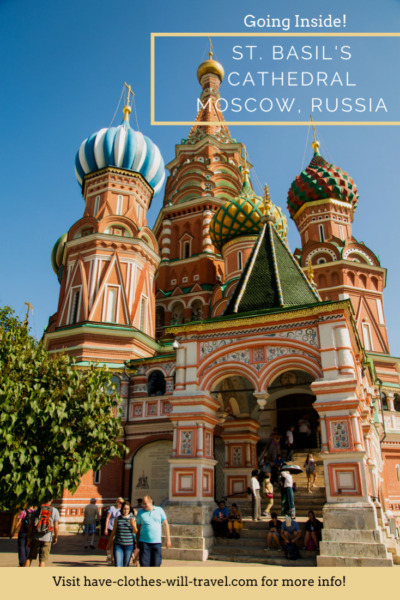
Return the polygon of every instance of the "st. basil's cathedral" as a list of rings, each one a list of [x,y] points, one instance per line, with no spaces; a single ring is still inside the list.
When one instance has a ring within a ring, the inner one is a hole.
[[[385,320],[383,295],[387,274],[375,252],[352,236],[352,224],[359,197],[355,182],[347,173],[324,159],[314,136],[312,161],[289,186],[287,207],[300,235],[300,246],[291,253],[287,242],[288,222],[282,208],[272,203],[267,186],[262,197],[255,194],[251,179],[251,166],[242,142],[233,139],[222,114],[214,107],[225,72],[211,56],[197,70],[201,91],[201,108],[188,137],[176,145],[175,156],[166,166],[155,142],[131,127],[129,90],[121,125],[96,132],[81,143],[74,165],[84,202],[83,214],[55,244],[50,259],[61,286],[57,311],[50,318],[43,340],[50,353],[65,350],[82,370],[93,362],[108,365],[120,395],[124,442],[130,454],[84,476],[75,495],[66,492],[57,502],[65,528],[82,521],[84,506],[95,496],[100,509],[111,506],[119,495],[134,503],[148,492],[165,509],[171,526],[172,546],[167,557],[188,560],[241,560],[269,562],[250,527],[241,543],[215,539],[210,523],[216,499],[238,504],[249,515],[248,491],[252,468],[257,468],[275,428],[284,436],[289,427],[295,426],[295,462],[301,466],[307,451],[317,456],[318,488],[309,496],[300,478],[296,498],[297,516],[305,516],[311,507],[325,523],[319,557],[310,554],[307,564],[322,566],[390,566],[400,561],[400,551],[395,535],[400,519],[400,359],[390,356]],[[169,171],[162,205],[153,229],[147,226],[146,213],[164,184],[165,168]],[[298,422],[306,415],[312,433],[300,442]]]

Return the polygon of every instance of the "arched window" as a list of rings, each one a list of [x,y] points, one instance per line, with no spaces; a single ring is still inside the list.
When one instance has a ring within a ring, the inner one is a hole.
[[[319,278],[319,287],[321,288],[325,288],[327,287],[327,283],[325,275],[320,275]]]
[[[148,396],[160,396],[165,394],[166,388],[166,384],[164,375],[160,370],[154,371],[149,375],[148,380]]]
[[[116,214],[119,215],[123,214],[122,213],[123,205],[123,197],[122,195],[118,195],[117,202]]]
[[[95,218],[99,210],[100,202],[100,197],[99,195],[95,197],[94,213],[93,217],[94,216]]]
[[[381,394],[381,398],[382,406],[383,410],[389,410],[388,407],[387,397],[385,393],[382,392]]]
[[[192,320],[195,321],[202,321],[203,319],[203,305],[202,301],[200,299],[193,301],[192,308]]]
[[[160,328],[164,327],[165,321],[165,311],[163,307],[162,306],[158,306],[156,310],[156,328]]]
[[[400,396],[397,394],[395,394],[394,397],[394,410],[398,412],[400,412]]]
[[[107,389],[107,393],[110,394],[114,393],[120,394],[121,386],[120,378],[116,376],[113,376],[111,380],[111,383]],[[115,386],[115,390],[114,391],[112,387],[113,385]]]
[[[172,325],[176,325],[183,324],[184,322],[184,307],[182,303],[181,302],[177,302],[173,305],[172,310],[171,326]]]
[[[353,273],[352,272],[348,272],[348,277],[349,285],[354,286],[355,284],[355,277]]]
[[[334,272],[332,275],[332,285],[334,286],[338,286],[339,284],[339,277],[338,273]]]
[[[365,275],[363,274],[361,274],[359,280],[360,278],[360,281],[361,287],[366,288],[367,288],[367,279]]]

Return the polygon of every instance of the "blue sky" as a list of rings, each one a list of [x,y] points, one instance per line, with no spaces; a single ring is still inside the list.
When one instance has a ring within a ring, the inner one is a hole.
[[[400,32],[400,3],[396,0],[326,1],[258,1],[216,0],[211,4],[181,1],[147,3],[130,0],[71,0],[67,2],[0,0],[0,128],[2,232],[0,238],[0,305],[9,304],[22,316],[27,300],[34,306],[33,333],[40,337],[50,315],[56,312],[59,286],[50,264],[50,252],[56,239],[83,215],[84,204],[74,173],[74,159],[81,142],[90,134],[110,124],[120,97],[124,80],[131,84],[135,92],[140,130],[153,139],[160,148],[166,164],[174,157],[174,145],[188,135],[189,126],[150,126],[150,32],[280,32],[276,29],[247,29],[244,24],[244,16],[284,18],[331,16],[341,18],[346,13],[346,27],[335,31],[360,32]],[[296,98],[296,113],[289,118],[308,120],[311,95],[323,98],[372,97],[374,106],[382,96],[389,112],[324,114],[324,119],[400,120],[400,39],[390,39],[258,38],[249,42],[237,36],[229,38],[212,38],[217,58],[224,64],[226,74],[236,70],[242,78],[247,72],[274,71],[348,72],[355,87],[303,88],[242,85],[233,88],[225,79],[221,92],[225,98]],[[358,185],[360,196],[352,234],[376,252],[389,273],[384,301],[391,353],[400,356],[400,323],[398,317],[398,299],[400,292],[397,239],[400,213],[398,197],[399,127],[323,126],[317,128],[324,144],[325,156],[350,174]],[[305,152],[308,126],[258,126],[230,126],[232,136],[244,142],[261,183],[268,182],[273,201],[286,209],[287,189],[310,156],[310,138]],[[171,38],[156,41],[156,120],[194,120],[199,89],[195,73],[208,45],[206,38]],[[334,45],[351,45],[351,61],[271,61],[271,45],[323,46],[335,56]],[[258,59],[234,61],[232,47],[249,43],[257,45]],[[225,112],[228,120],[270,120],[270,115]],[[162,203],[162,193],[154,201],[147,217],[152,226]],[[290,219],[289,241],[292,249],[299,245],[299,234]],[[313,32],[330,32],[334,29],[309,29]],[[283,118],[274,111],[273,120]],[[114,122],[123,117],[120,109]]]

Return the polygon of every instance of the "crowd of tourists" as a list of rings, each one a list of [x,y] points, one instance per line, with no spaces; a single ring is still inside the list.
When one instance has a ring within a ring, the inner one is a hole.
[[[102,519],[94,497],[84,509],[84,522],[85,550],[95,549],[94,539],[98,526],[102,535],[97,546],[107,551],[107,561],[117,567],[139,566],[144,567],[161,567],[162,558],[161,541],[163,524],[165,528],[167,549],[171,547],[170,530],[166,515],[162,508],[154,505],[152,497],[147,495],[133,507],[122,498],[118,498],[113,506],[102,511]],[[18,530],[18,550],[20,566],[30,567],[33,561],[39,558],[39,567],[45,567],[49,557],[52,546],[58,543],[60,512],[52,505],[52,500],[36,509],[32,507],[23,510],[18,516],[16,529],[12,535]]]

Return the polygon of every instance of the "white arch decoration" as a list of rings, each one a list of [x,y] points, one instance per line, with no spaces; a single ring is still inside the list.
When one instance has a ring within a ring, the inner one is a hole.
[[[347,250],[346,250],[343,256],[343,259],[346,260],[349,255],[355,253],[353,254],[358,254],[363,257],[367,259],[368,263],[372,266],[374,266],[374,264],[372,260],[367,253],[360,249],[355,248],[351,248]]]
[[[332,249],[326,248],[319,248],[313,250],[308,254],[306,255],[305,262],[306,262],[314,256],[323,253],[327,253],[331,255],[334,261],[338,260],[337,259],[336,253]]]
[[[302,356],[291,355],[289,362],[286,357],[276,359],[267,365],[261,372],[259,385],[261,390],[265,391],[270,383],[280,375],[286,371],[296,369],[305,371],[317,379],[323,377],[323,373],[321,367],[316,362],[312,362],[312,359],[307,359],[306,357]]]
[[[253,386],[255,392],[259,391],[258,386],[257,376],[256,372],[247,365],[235,362],[224,362],[223,364],[219,364],[214,367],[203,376],[198,379],[199,386],[202,391],[205,391],[214,387],[223,380],[232,376],[242,376],[249,380]]]

